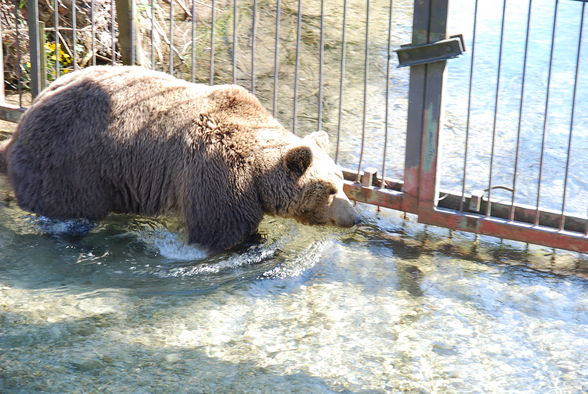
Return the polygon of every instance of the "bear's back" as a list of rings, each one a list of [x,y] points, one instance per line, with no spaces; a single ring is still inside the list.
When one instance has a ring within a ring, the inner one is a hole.
[[[182,81],[166,74],[137,67],[97,66],[63,76],[41,93],[21,120],[10,147],[8,173],[21,208],[55,218],[83,217],[98,220],[111,211],[152,215],[178,209],[178,195],[185,187],[186,171],[202,165],[203,156],[216,152],[224,156],[216,158],[218,167],[226,167],[227,160],[244,160],[254,148],[255,130],[265,127],[281,127],[260,104],[258,100],[242,88],[227,85],[214,87]]]

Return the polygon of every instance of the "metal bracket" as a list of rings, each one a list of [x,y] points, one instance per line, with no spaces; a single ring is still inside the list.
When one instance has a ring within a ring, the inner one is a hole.
[[[468,207],[468,210],[474,212],[480,212],[481,208],[481,205],[483,197],[486,192],[485,190],[476,190],[471,193],[471,196]]]
[[[466,50],[462,35],[460,34],[451,36],[447,39],[432,43],[415,45],[410,44],[406,44],[395,50],[397,54],[399,63],[398,67],[402,67],[425,64],[446,60],[458,57]]]
[[[362,186],[366,187],[370,187],[374,185],[376,183],[377,179],[377,169],[372,167],[364,169],[363,173],[361,177],[361,182]]]

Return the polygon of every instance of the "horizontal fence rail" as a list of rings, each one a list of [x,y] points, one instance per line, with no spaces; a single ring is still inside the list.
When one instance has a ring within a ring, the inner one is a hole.
[[[345,189],[350,199],[415,214],[422,223],[588,253],[588,185],[581,175],[588,165],[585,151],[588,147],[588,94],[582,79],[585,66],[585,3],[568,0],[486,1],[448,0],[269,0],[183,0],[135,2],[131,0],[73,0],[64,3],[54,0],[27,0],[25,13],[22,2],[9,3],[2,11],[2,43],[11,43],[3,61],[7,97],[0,95],[0,119],[16,122],[39,91],[58,76],[95,64],[136,64],[162,71],[193,82],[211,84],[238,83],[256,94],[278,120],[300,136],[324,128],[334,141],[330,152],[344,169]]]

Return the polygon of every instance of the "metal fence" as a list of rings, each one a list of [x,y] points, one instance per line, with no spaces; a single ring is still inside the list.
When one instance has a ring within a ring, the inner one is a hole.
[[[283,124],[299,135],[325,128],[334,142],[331,153],[345,169],[347,195],[358,201],[416,214],[421,223],[588,253],[588,129],[588,73],[584,72],[586,2],[568,0],[488,0],[462,1],[404,0],[146,0],[142,2],[99,0],[46,0],[29,0],[24,9],[21,2],[3,4],[13,15],[11,24],[3,20],[3,43],[11,42],[16,50],[11,56],[12,73],[6,81],[12,88],[13,105],[5,101],[0,107],[0,118],[16,121],[27,105],[27,91],[34,95],[50,80],[76,68],[94,64],[142,64],[198,83],[237,83],[253,91]],[[448,36],[448,24],[452,31],[460,36]]]

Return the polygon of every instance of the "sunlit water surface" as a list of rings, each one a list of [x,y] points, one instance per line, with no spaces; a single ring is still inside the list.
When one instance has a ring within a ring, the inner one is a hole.
[[[0,205],[0,392],[164,391],[169,392],[259,392],[282,391],[317,392],[348,391],[481,391],[580,392],[588,390],[588,282],[578,277],[556,275],[469,257],[471,240],[454,238],[454,244],[442,248],[444,234],[426,233],[422,228],[391,213],[376,214],[371,208],[361,208],[367,222],[357,229],[345,230],[302,226],[290,221],[267,218],[261,228],[263,241],[236,252],[212,256],[184,243],[174,222],[114,215],[94,228],[87,223],[56,223],[30,216],[10,202]],[[86,236],[76,236],[76,231],[90,231]],[[505,246],[503,254],[518,254]]]

